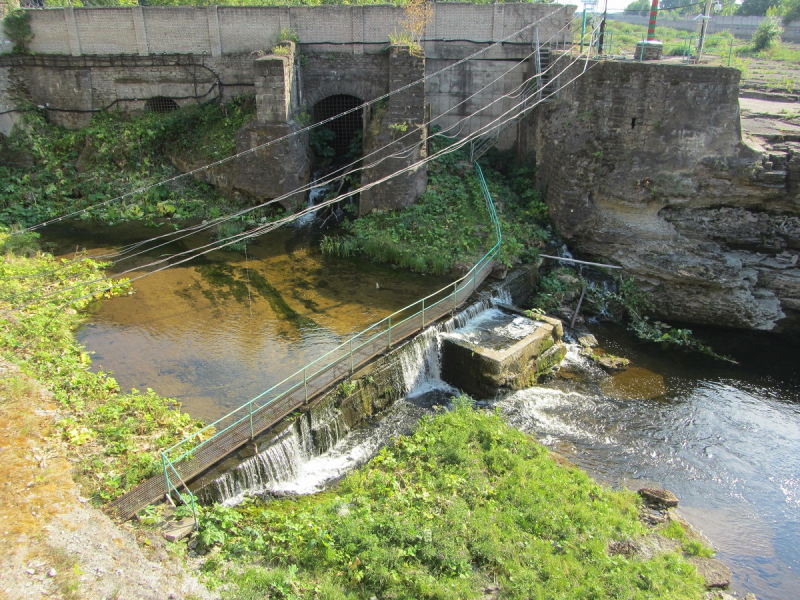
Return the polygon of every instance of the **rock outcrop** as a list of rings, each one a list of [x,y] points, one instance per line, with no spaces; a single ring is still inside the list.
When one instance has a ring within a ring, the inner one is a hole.
[[[800,145],[784,133],[769,147],[742,140],[738,92],[739,73],[735,69],[617,62],[589,63],[586,73],[562,89],[556,99],[541,106],[524,125],[520,141],[522,155],[535,155],[539,180],[558,231],[579,253],[623,266],[623,276],[633,276],[641,288],[651,293],[659,317],[682,321],[761,330],[796,328],[800,309]],[[561,76],[563,84],[579,75],[582,64],[571,67]]]

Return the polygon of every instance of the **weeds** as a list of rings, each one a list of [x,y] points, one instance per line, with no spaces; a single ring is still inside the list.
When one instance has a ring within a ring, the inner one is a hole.
[[[765,17],[759,24],[752,37],[752,49],[757,52],[768,49],[776,45],[780,42],[780,37],[783,32],[783,28],[780,24],[780,20],[776,17]]]
[[[113,282],[103,277],[103,264],[87,259],[71,263],[41,254],[27,258],[7,254],[0,265],[0,294],[3,316],[0,320],[0,352],[49,389],[60,406],[62,415],[57,424],[57,431],[67,444],[84,489],[92,490],[94,500],[99,503],[111,500],[160,470],[158,451],[176,442],[199,428],[200,424],[179,410],[180,403],[159,396],[152,391],[121,393],[117,382],[107,373],[90,371],[91,359],[72,335],[81,322],[80,314],[98,298],[124,292],[124,282]],[[0,244],[8,245],[9,232],[0,232]]]
[[[418,272],[440,274],[448,273],[457,262],[474,263],[495,243],[492,226],[479,183],[473,172],[464,168],[469,164],[467,150],[461,150],[430,163],[428,187],[416,205],[397,211],[371,214],[344,224],[348,236],[324,237],[321,246],[324,253],[347,257],[362,253],[377,262],[390,263]],[[530,168],[513,169],[514,160],[501,153],[495,152],[487,155],[482,166],[490,191],[497,206],[504,240],[500,250],[500,260],[507,265],[520,261],[533,261],[547,236],[544,226],[547,222],[547,209],[539,192],[532,187]],[[432,141],[433,151],[441,149],[446,144],[439,139]]]
[[[255,109],[253,100],[244,98],[225,106],[217,104],[188,106],[167,114],[149,113],[140,115],[98,114],[85,129],[71,131],[47,123],[43,115],[36,112],[25,113],[25,126],[16,128],[1,144],[6,151],[28,157],[33,165],[30,169],[0,166],[0,222],[29,225],[71,212],[82,211],[81,218],[97,219],[111,224],[126,220],[183,219],[211,216],[210,211],[233,206],[209,186],[187,177],[168,185],[162,185],[144,192],[136,192],[120,201],[102,204],[113,198],[179,174],[171,164],[172,159],[192,164],[212,162],[235,153],[235,132],[253,117]]]
[[[13,53],[28,53],[28,46],[33,39],[33,32],[30,23],[30,12],[23,10],[12,10],[6,15],[2,21],[2,28],[5,34],[14,45]]]
[[[699,598],[703,588],[695,570],[677,555],[662,555],[646,560],[608,555],[609,542],[643,535],[635,494],[604,489],[579,469],[557,467],[546,450],[527,435],[506,425],[499,415],[474,411],[471,398],[454,398],[454,409],[422,420],[413,436],[397,438],[364,468],[349,475],[336,490],[318,495],[263,504],[253,499],[234,509],[242,518],[232,524],[217,555],[232,563],[213,562],[215,578],[236,583],[231,598],[292,597],[483,598],[486,581],[495,581],[504,597],[580,597]],[[235,565],[267,565],[240,571]]]

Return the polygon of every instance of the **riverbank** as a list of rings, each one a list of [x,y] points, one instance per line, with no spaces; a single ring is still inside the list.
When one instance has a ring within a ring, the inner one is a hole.
[[[159,599],[167,597],[214,598],[194,576],[190,574],[161,537],[145,530],[115,523],[87,501],[91,491],[74,480],[75,461],[68,445],[60,439],[58,421],[63,411],[50,392],[6,361],[0,361],[0,516],[0,536],[4,550],[0,557],[0,596],[10,598],[138,598]]]
[[[590,592],[608,596],[627,593],[643,597],[700,597],[704,588],[693,568],[674,551],[645,559],[608,552],[610,544],[646,535],[633,494],[604,489],[575,467],[557,465],[531,437],[507,427],[498,416],[475,412],[462,399],[454,410],[423,422],[413,436],[402,439],[331,493],[261,505],[252,502],[236,509],[213,508],[205,512],[193,549],[212,550],[203,558],[202,575],[213,586],[226,577],[235,583],[218,591],[225,597],[262,597],[266,593],[286,597],[370,597],[374,595],[473,597],[529,594],[557,588],[578,598]],[[164,590],[207,597],[188,574],[198,562],[180,567],[169,554],[184,552],[184,544],[164,544],[155,530],[115,526],[82,499],[101,502],[133,484],[145,471],[141,463],[173,436],[194,424],[152,393],[145,394],[147,410],[109,384],[110,377],[88,371],[89,359],[71,335],[81,316],[54,299],[25,314],[6,313],[2,324],[4,353],[52,389],[52,406],[34,401],[24,379],[6,376],[6,389],[28,391],[3,394],[3,410],[30,421],[15,430],[24,435],[3,444],[9,448],[50,448],[44,469],[19,452],[19,467],[3,466],[10,494],[4,521],[24,525],[23,514],[37,512],[29,531],[8,528],[7,541],[17,549],[7,556],[11,597],[35,597],[43,588],[63,597],[99,597],[112,582],[122,596],[163,597]],[[5,255],[3,262],[6,303],[23,282],[39,276],[38,293],[46,294],[53,269],[65,266],[39,254],[28,258]],[[80,262],[84,282],[98,276],[100,265]],[[120,428],[125,423],[147,424],[144,433]],[[126,434],[112,443],[112,432]],[[63,289],[63,271],[55,271]],[[20,473],[42,470],[31,478]]]
[[[469,397],[454,398],[452,409],[422,420],[412,436],[398,438],[362,469],[351,474],[335,489],[318,495],[262,501],[253,499],[235,508],[213,507],[202,516],[207,528],[188,546],[207,556],[204,569],[226,598],[254,598],[274,594],[278,597],[306,597],[312,594],[341,598],[402,597],[426,598],[563,597],[701,598],[704,592],[703,582],[686,556],[711,553],[700,542],[688,540],[682,527],[670,520],[659,539],[676,538],[678,543],[660,543],[639,520],[640,502],[631,491],[612,491],[595,483],[581,470],[552,455],[529,436],[508,426],[498,414],[473,409]],[[640,553],[632,548],[650,548]]]

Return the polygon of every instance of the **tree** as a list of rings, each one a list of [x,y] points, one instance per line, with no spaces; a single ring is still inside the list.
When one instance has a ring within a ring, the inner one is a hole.
[[[782,17],[782,25],[787,26],[794,21],[800,21],[800,0],[782,0],[779,5],[771,9],[768,14],[771,16],[777,16]]]
[[[703,6],[696,4],[696,0],[662,0],[660,6],[662,10],[670,9],[667,14],[674,16],[677,15],[689,15],[698,14],[703,11]]]
[[[637,12],[643,16],[649,13],[651,7],[651,3],[647,0],[636,0],[628,5],[624,11],[630,13]]]
[[[738,16],[766,16],[768,10],[777,6],[780,4],[781,0],[744,0],[736,13]]]

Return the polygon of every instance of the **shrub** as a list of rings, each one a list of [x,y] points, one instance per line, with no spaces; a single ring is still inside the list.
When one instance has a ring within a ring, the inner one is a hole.
[[[754,51],[762,51],[770,48],[780,41],[780,36],[783,30],[777,17],[765,17],[758,26],[751,40],[752,42]]]
[[[2,24],[4,33],[14,45],[14,52],[22,53],[28,52],[28,46],[33,38],[33,33],[30,24],[30,13],[23,10],[16,10],[9,13],[3,20]]]

